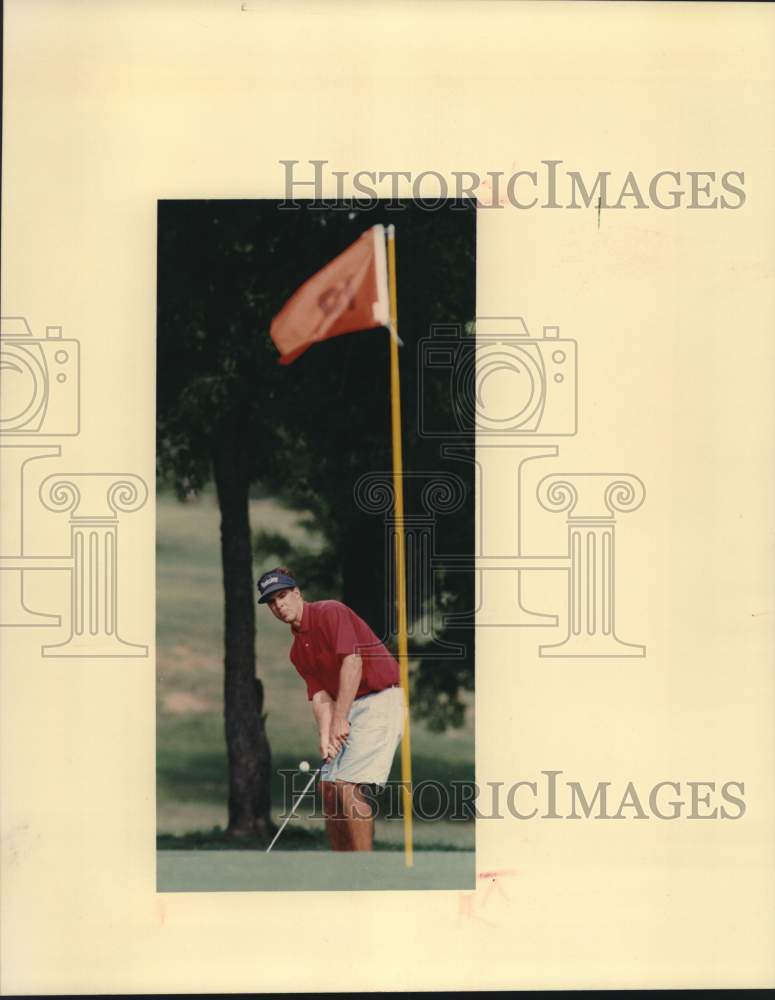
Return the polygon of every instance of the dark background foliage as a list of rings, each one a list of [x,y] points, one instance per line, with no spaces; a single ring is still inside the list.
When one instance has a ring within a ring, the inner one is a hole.
[[[365,618],[381,636],[390,623],[386,583],[385,525],[381,516],[361,512],[352,495],[355,482],[365,473],[391,470],[389,343],[385,329],[340,336],[310,349],[290,366],[280,366],[269,333],[270,321],[297,287],[376,223],[396,225],[398,307],[404,461],[406,473],[451,472],[465,481],[466,499],[459,511],[436,517],[438,551],[462,554],[473,552],[474,508],[473,465],[441,456],[440,441],[419,434],[421,407],[433,415],[433,425],[455,427],[448,372],[425,372],[418,361],[418,346],[434,324],[454,324],[469,332],[475,310],[475,210],[472,203],[447,203],[431,212],[411,203],[373,203],[368,211],[355,205],[319,209],[308,202],[288,211],[273,201],[203,201],[160,201],[158,219],[157,469],[160,486],[174,488],[180,497],[197,492],[214,477],[219,490],[225,536],[242,533],[241,496],[264,491],[306,514],[310,526],[324,537],[323,551],[295,549],[267,523],[249,542],[256,571],[279,562],[291,565],[308,598],[339,596]],[[422,657],[420,648],[410,650],[420,661],[413,680],[413,709],[438,728],[461,723],[464,709],[459,693],[473,686],[473,631],[447,629],[444,638],[464,644],[464,656],[455,662]],[[243,623],[243,650],[254,627],[244,593],[234,598],[230,617],[229,574],[245,576],[244,559],[223,540],[227,633]],[[473,609],[473,573],[436,574],[437,604],[449,612]],[[422,511],[420,492],[428,477],[412,475],[405,480],[406,513]]]

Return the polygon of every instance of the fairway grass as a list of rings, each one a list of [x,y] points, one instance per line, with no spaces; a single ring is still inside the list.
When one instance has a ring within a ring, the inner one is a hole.
[[[274,891],[471,890],[475,888],[475,852],[417,852],[411,869],[406,866],[403,853],[397,852],[322,853],[301,851],[285,852],[275,850],[270,853],[255,851],[224,852],[182,851],[161,851],[157,853],[157,891],[162,892]]]
[[[228,775],[223,727],[223,596],[219,538],[220,514],[211,490],[197,500],[181,503],[167,493],[157,496],[157,833],[167,840],[191,834],[206,838],[208,831],[227,826]],[[283,813],[285,795],[280,771],[295,770],[300,760],[317,760],[316,732],[304,686],[288,660],[289,636],[287,627],[258,608],[256,649],[257,673],[265,685],[266,727],[272,751],[272,799],[275,822]],[[436,734],[415,718],[412,724],[413,781],[433,780],[448,787],[452,781],[473,781],[473,707],[463,728]],[[268,498],[250,501],[251,528],[277,531],[314,550],[321,541],[299,525],[304,516],[287,510]],[[439,820],[427,823],[414,822],[418,849],[431,845],[460,850],[473,849],[474,823]],[[378,821],[377,838],[393,849],[401,837],[400,824]],[[398,753],[390,779],[401,778]]]

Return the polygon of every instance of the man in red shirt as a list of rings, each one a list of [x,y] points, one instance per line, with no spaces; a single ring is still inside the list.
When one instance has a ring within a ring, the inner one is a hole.
[[[360,786],[385,784],[403,728],[404,702],[398,664],[368,625],[346,605],[334,600],[305,602],[291,572],[282,566],[262,574],[258,582],[259,603],[267,603],[273,615],[290,626],[293,637],[289,658],[306,684],[318,728],[320,753],[325,762],[321,772],[321,790],[329,839],[333,850],[372,850],[374,822],[371,807]]]

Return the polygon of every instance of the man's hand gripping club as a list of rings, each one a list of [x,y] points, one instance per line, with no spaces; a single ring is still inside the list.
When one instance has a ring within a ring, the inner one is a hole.
[[[320,754],[325,761],[330,762],[346,744],[350,730],[348,716],[362,677],[362,660],[359,654],[351,654],[343,658],[340,674],[338,694],[336,701],[325,691],[318,692],[313,696],[312,705],[319,731]]]

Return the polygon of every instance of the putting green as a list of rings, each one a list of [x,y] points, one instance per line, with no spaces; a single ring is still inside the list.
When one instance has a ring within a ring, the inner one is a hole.
[[[165,850],[157,852],[157,891],[162,892],[209,891],[299,891],[362,890],[472,890],[475,886],[475,856],[473,851],[415,851],[413,867],[407,869],[402,852],[342,853],[318,851],[274,851],[270,853],[255,851],[187,851]]]

